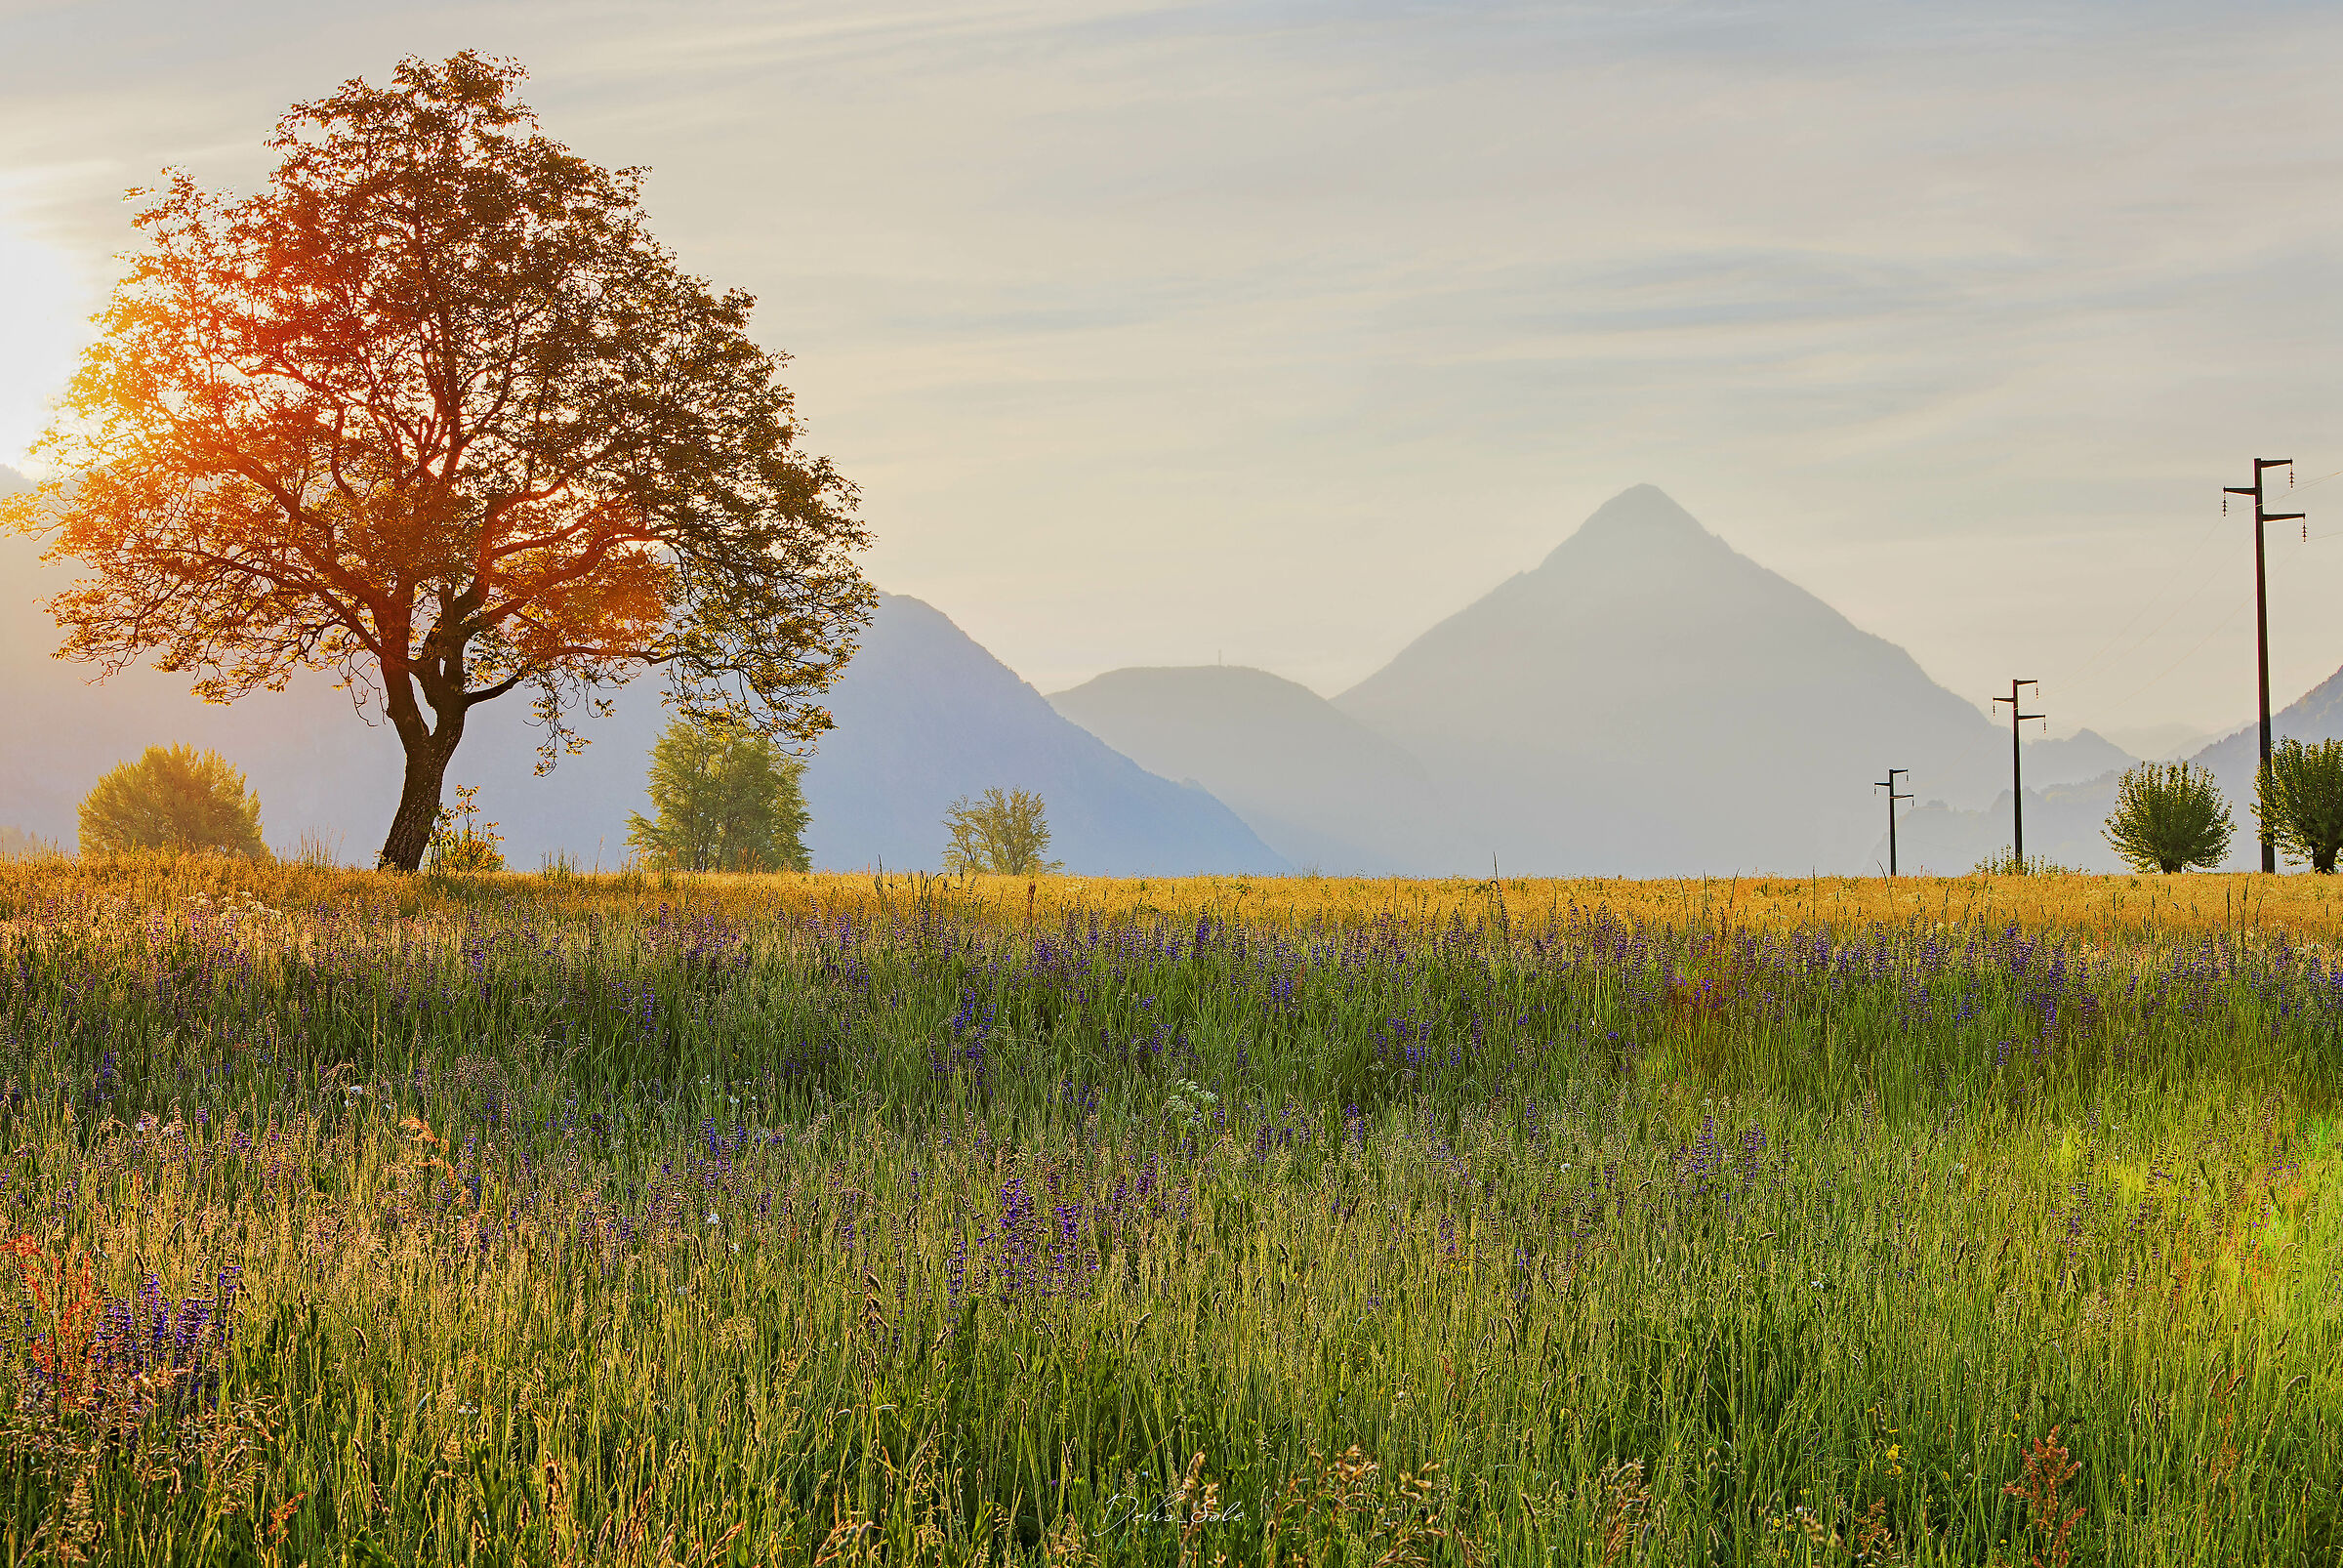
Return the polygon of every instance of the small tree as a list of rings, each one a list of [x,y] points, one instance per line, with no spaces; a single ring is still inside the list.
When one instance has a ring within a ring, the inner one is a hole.
[[[480,819],[476,803],[477,786],[460,786],[455,789],[456,805],[440,807],[429,846],[427,864],[433,871],[457,875],[499,872],[506,869],[497,822]]]
[[[1041,796],[1019,789],[1005,793],[997,787],[986,790],[981,800],[956,799],[943,820],[951,839],[943,860],[949,874],[984,873],[1030,877],[1062,869],[1062,862],[1045,859],[1051,839]]]
[[[79,843],[85,856],[152,848],[220,853],[266,861],[269,856],[262,838],[258,797],[248,790],[244,776],[215,752],[177,745],[148,748],[136,763],[123,763],[103,775],[79,805]]]
[[[2214,868],[2227,856],[2235,830],[2230,811],[2210,773],[2184,763],[2168,764],[2145,763],[2127,770],[2119,780],[2117,807],[2104,824],[2104,836],[2117,854],[2136,870],[2174,874],[2192,867]]]
[[[2257,777],[2256,814],[2262,831],[2290,858],[2308,859],[2317,873],[2333,874],[2343,842],[2343,741],[2333,739],[2309,745],[2289,739],[2275,747],[2270,763]]]
[[[810,858],[802,839],[809,819],[801,785],[802,763],[782,754],[769,739],[752,731],[680,718],[670,724],[653,749],[647,788],[657,816],[629,815],[629,840],[654,866],[684,871],[807,870]]]

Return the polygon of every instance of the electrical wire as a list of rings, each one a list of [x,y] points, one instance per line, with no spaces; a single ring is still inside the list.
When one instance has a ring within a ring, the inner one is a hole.
[[[2199,575],[2196,588],[2173,605],[2154,627],[2124,647],[2121,657],[2128,658],[2158,637],[2172,622],[2203,597],[2216,579]],[[2196,644],[2151,681],[2111,706],[2117,712],[2160,682],[2228,627],[2242,610],[2242,604]],[[2059,676],[2062,681],[2076,681],[2095,669],[2149,610],[2153,600],[2134,614],[2117,633],[2079,665]],[[2216,521],[2184,557],[2174,572],[2175,577],[2191,571],[2204,548],[2223,527]],[[2343,476],[2341,469],[2303,482],[2289,484],[2289,493],[2299,493]],[[2304,543],[2343,537],[2343,531],[2313,535],[2305,531]]]
[[[2111,705],[2110,711],[2119,712],[2130,703],[2153,688],[2191,659],[2214,639],[2227,629],[2253,602],[2249,598],[2241,600],[2233,610],[2183,654],[2145,683]]]

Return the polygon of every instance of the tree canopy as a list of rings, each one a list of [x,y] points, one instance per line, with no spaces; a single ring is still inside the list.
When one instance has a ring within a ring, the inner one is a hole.
[[[629,840],[654,866],[686,871],[803,871],[811,864],[802,838],[809,819],[800,783],[802,763],[785,756],[764,735],[680,718],[670,724],[654,746],[647,786],[656,817],[631,814]]]
[[[803,450],[777,360],[748,336],[752,298],[691,277],[650,234],[640,204],[642,170],[599,168],[544,135],[516,96],[520,67],[466,52],[438,64],[408,59],[386,88],[358,81],[287,112],[267,144],[280,160],[257,195],[209,193],[182,172],[141,198],[136,251],[40,454],[58,476],[0,508],[93,572],[51,602],[68,654],[116,671],[147,655],[215,702],[281,686],[302,668],[329,669],[382,710],[404,748],[407,772],[382,861],[413,870],[436,822],[443,777],[472,707],[527,686],[546,735],[543,766],[579,742],[567,720],[599,687],[662,665],[683,712],[802,740],[829,723],[817,699],[850,655],[873,598],[851,556],[867,544],[850,483]]]
[[[248,790],[244,775],[214,751],[175,745],[148,748],[138,761],[122,763],[100,778],[79,807],[80,852],[95,855],[148,849],[219,853],[260,860],[270,858],[262,837],[259,798]]]
[[[2343,843],[2343,739],[2307,744],[2290,738],[2275,746],[2270,763],[2257,776],[2256,813],[2260,825],[2280,850],[2292,858],[2309,861],[2318,873],[2332,874]]]
[[[2118,781],[2117,807],[2104,824],[2103,834],[2117,855],[2136,870],[2176,874],[2192,867],[2213,868],[2227,856],[2234,832],[2232,814],[2210,773],[2183,763],[2167,764],[2144,763],[2127,770]]]
[[[1020,789],[1005,792],[997,787],[987,789],[981,799],[958,798],[948,809],[944,822],[949,838],[944,857],[945,872],[955,875],[970,873],[1031,876],[1061,870],[1062,862],[1046,859],[1050,841],[1044,801],[1039,795]]]

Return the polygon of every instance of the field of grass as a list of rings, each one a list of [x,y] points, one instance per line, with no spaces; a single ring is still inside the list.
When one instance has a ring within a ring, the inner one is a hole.
[[[949,884],[862,878],[411,878],[196,863],[0,865],[1,1561],[160,1563],[1517,1563],[2334,1564],[2343,1551],[2343,902],[2323,877],[1368,884],[1311,879]]]

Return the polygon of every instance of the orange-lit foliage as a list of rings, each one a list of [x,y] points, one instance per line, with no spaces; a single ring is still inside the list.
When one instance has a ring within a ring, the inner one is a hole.
[[[438,65],[408,60],[388,89],[357,82],[286,114],[269,145],[282,158],[260,194],[230,200],[179,174],[145,196],[136,221],[144,235],[43,451],[60,475],[10,513],[94,573],[52,602],[69,654],[116,670],[148,655],[216,702],[281,686],[300,668],[331,669],[377,699],[407,753],[406,785],[382,858],[413,870],[434,822],[444,771],[472,707],[525,685],[534,691],[549,763],[573,737],[562,715],[599,684],[664,664],[687,713],[745,718],[766,732],[804,737],[828,723],[814,700],[843,665],[871,598],[849,556],[866,542],[846,481],[796,448],[793,406],[771,357],[748,337],[749,296],[710,291],[651,238],[639,207],[640,171],[600,169],[542,135],[514,96],[520,69],[465,53]]]

